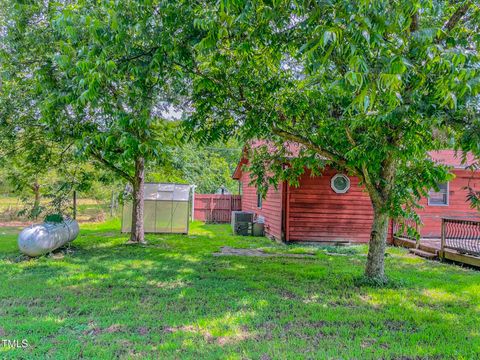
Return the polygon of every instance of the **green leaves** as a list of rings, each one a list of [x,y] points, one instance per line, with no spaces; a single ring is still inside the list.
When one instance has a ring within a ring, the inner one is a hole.
[[[308,150],[299,154],[295,162],[314,168],[320,165],[320,157],[329,159],[334,166],[358,175],[367,185],[372,198],[381,193],[387,193],[385,209],[395,215],[405,205],[416,201],[411,193],[421,194],[425,187],[444,176],[444,171],[432,171],[429,164],[425,164],[428,150],[452,146],[451,139],[464,130],[445,120],[466,114],[471,118],[479,115],[473,99],[479,95],[480,63],[476,25],[467,19],[478,17],[477,10],[471,9],[448,32],[443,26],[460,6],[451,2],[331,1],[317,4],[286,1],[276,1],[270,9],[270,3],[258,2],[254,4],[238,2],[205,6],[197,9],[195,22],[205,33],[201,40],[209,45],[202,48],[199,67],[202,71],[195,79],[194,95],[196,112],[190,122],[193,129],[205,139],[235,134],[247,141],[265,139],[281,153],[286,141],[297,141]],[[280,180],[285,173],[289,181],[295,182],[299,172],[287,170],[268,162],[274,174],[269,175],[255,166],[258,184],[270,183],[264,177]],[[392,180],[391,173],[403,174],[404,180]],[[449,134],[447,141],[437,133]],[[386,170],[391,163],[396,164],[390,172]],[[222,34],[221,42],[216,34]]]
[[[117,67],[115,62],[112,60],[108,60],[106,63],[106,69],[107,73],[112,74],[116,68]]]
[[[407,68],[412,66],[412,64],[405,57],[397,56],[398,57],[394,57],[390,63],[390,69],[389,69],[392,74],[402,74],[404,73],[409,69]]]
[[[126,0],[119,3],[90,1],[74,2],[59,4],[49,2],[30,7],[24,6],[20,12],[5,13],[13,27],[6,30],[12,59],[21,59],[17,65],[17,70],[25,68],[26,73],[33,75],[29,80],[35,92],[34,97],[38,112],[43,117],[37,121],[63,138],[74,141],[83,155],[100,162],[128,180],[133,173],[133,162],[140,156],[152,161],[163,156],[162,150],[177,143],[179,138],[162,117],[170,112],[162,109],[180,104],[189,90],[188,76],[192,65],[193,48],[198,42],[198,32],[193,25],[194,14],[188,1],[162,1],[160,12],[158,3]],[[17,31],[13,26],[16,22],[25,24],[25,46],[19,47]],[[41,50],[36,54],[42,61],[29,61],[29,51],[35,45]]]
[[[345,74],[345,79],[347,82],[358,90],[361,88],[362,88],[363,82],[363,73],[350,71]]]

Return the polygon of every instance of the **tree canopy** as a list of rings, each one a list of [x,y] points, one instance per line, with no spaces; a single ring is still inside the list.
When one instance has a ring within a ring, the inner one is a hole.
[[[232,175],[240,157],[241,153],[241,147],[235,142],[230,142],[226,144],[222,143],[216,143],[209,146],[204,146],[193,143],[185,143],[173,149],[171,153],[170,163],[166,166],[152,166],[149,170],[147,177],[147,181],[160,182],[175,182],[192,184],[196,186],[195,192],[204,194],[214,193],[224,186],[230,193],[238,193],[238,185],[236,181],[232,179]]]
[[[181,103],[189,88],[186,82],[187,78],[178,64],[188,64],[191,60],[192,45],[198,32],[187,19],[191,18],[192,7],[185,1],[123,1],[118,3],[89,1],[77,1],[62,3],[47,1],[33,5],[12,1],[3,15],[7,20],[4,58],[17,60],[19,67],[24,68],[24,77],[33,83],[37,125],[45,124],[49,131],[70,140],[75,148],[86,158],[93,160],[116,173],[133,185],[132,242],[143,242],[143,189],[145,166],[152,162],[160,165],[169,162],[171,149],[178,141],[177,124],[167,119]],[[28,46],[31,41],[25,34],[33,34],[32,38],[37,40],[38,54],[30,55]],[[12,66],[9,76],[16,70]],[[20,44],[17,37],[24,39]]]
[[[286,178],[294,183],[305,167],[317,173],[319,168],[329,165],[359,177],[370,196],[375,211],[366,272],[368,278],[385,281],[383,260],[389,217],[413,216],[411,211],[419,198],[437,183],[449,179],[447,169],[430,162],[427,151],[455,146],[463,128],[474,122],[479,110],[474,101],[480,90],[478,45],[480,9],[473,1],[454,3],[446,1],[281,1],[223,1],[204,7],[195,25],[208,33],[197,46],[198,55],[197,76],[194,84],[196,113],[190,124],[202,139],[216,139],[240,133],[244,140],[267,139],[275,151],[257,151],[254,160],[276,171],[271,175],[255,165],[258,184],[274,183]],[[284,142],[301,144],[300,154],[293,160]],[[291,166],[286,169],[280,163],[287,163]]]

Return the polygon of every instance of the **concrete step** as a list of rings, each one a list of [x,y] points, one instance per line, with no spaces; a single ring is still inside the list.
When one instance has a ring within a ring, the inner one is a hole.
[[[437,258],[437,254],[436,253],[428,252],[423,250],[417,249],[410,249],[409,252],[415,255],[428,259],[433,259]]]

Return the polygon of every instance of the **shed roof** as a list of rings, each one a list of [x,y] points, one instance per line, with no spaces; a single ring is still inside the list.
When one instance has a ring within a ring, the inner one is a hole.
[[[190,193],[191,185],[185,184],[163,183],[145,183],[144,188],[144,200],[171,201],[189,201],[190,197]]]

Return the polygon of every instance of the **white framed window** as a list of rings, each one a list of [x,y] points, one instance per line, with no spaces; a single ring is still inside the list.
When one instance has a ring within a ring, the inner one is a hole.
[[[346,193],[350,188],[350,180],[347,175],[341,174],[335,174],[331,179],[331,188],[337,193]]]
[[[448,182],[446,183],[437,184],[439,191],[436,191],[436,189],[432,189],[429,191],[428,198],[428,205],[431,206],[448,206],[449,204],[449,184]]]
[[[257,208],[260,208],[261,210],[262,206],[262,196],[258,191],[257,194]]]

